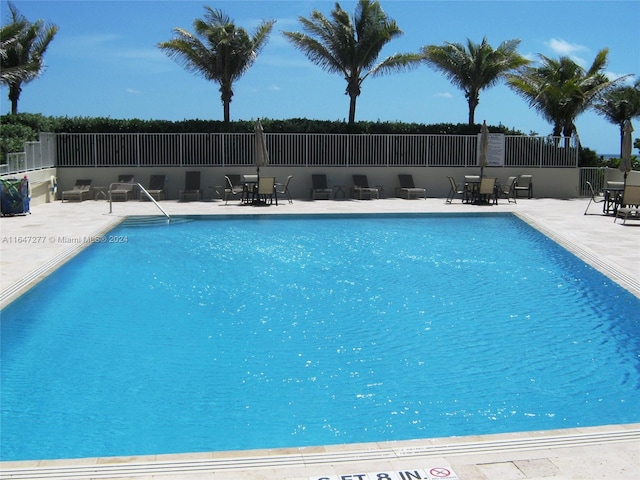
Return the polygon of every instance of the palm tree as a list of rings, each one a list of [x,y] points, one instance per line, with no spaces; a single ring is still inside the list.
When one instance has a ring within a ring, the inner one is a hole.
[[[540,54],[540,65],[527,67],[517,73],[507,75],[507,84],[527,100],[530,106],[536,108],[543,117],[553,125],[553,135],[569,137],[576,132],[575,121],[576,117],[592,106],[598,98],[626,77],[622,77],[613,81],[609,81],[603,72],[607,62],[608,49],[602,49],[596,56],[591,66],[586,70],[568,57],[564,56],[556,60]]]
[[[250,36],[245,29],[236,27],[231,19],[221,11],[205,6],[206,13],[203,19],[195,19],[193,24],[195,35],[181,28],[174,28],[176,37],[166,42],[159,43],[158,47],[166,52],[168,56],[177,60],[189,71],[202,75],[205,79],[217,82],[220,86],[221,97],[224,113],[224,122],[230,122],[230,105],[233,95],[233,83],[239,79],[253,64],[259,52],[266,44],[275,20],[261,22]]]
[[[26,26],[24,22],[12,23],[4,25],[0,28],[0,59],[4,62],[8,57],[8,49],[17,44],[20,34]],[[4,85],[8,85],[10,80],[21,78],[25,78],[27,74],[24,67],[13,67],[5,68],[3,65],[0,71],[0,83]]]
[[[621,147],[622,149],[622,140],[624,133],[624,125],[626,120],[630,120],[640,116],[640,79],[633,86],[627,85],[618,86],[608,91],[597,100],[593,106],[594,110],[605,117],[611,123],[620,127]]]
[[[12,3],[8,2],[11,22],[2,27],[1,37],[2,43],[1,61],[2,83],[9,87],[9,98],[11,102],[11,110],[14,115],[18,112],[18,102],[22,89],[22,84],[27,83],[39,77],[44,69],[43,57],[49,45],[58,31],[58,26],[48,24],[41,20],[31,23],[22,15]]]
[[[394,71],[399,71],[418,64],[420,56],[416,54],[394,54],[377,63],[378,57],[382,49],[388,42],[402,34],[395,21],[388,17],[377,0],[359,0],[352,19],[337,2],[329,19],[317,10],[312,11],[310,18],[298,17],[304,32],[283,32],[289,41],[306,55],[310,61],[328,72],[342,74],[347,82],[346,94],[350,97],[349,124],[355,123],[356,101],[361,92],[362,83],[369,76],[375,77]]]
[[[433,45],[423,46],[422,51],[423,59],[431,67],[441,71],[456,86],[464,91],[468,104],[469,112],[468,121],[469,125],[473,125],[475,121],[475,110],[479,103],[479,95],[481,90],[494,86],[510,71],[528,64],[528,60],[521,56],[516,51],[521,40],[515,39],[503,42],[495,50],[488,44],[485,36],[480,44],[475,43],[468,39],[466,45],[448,42],[441,46]]]

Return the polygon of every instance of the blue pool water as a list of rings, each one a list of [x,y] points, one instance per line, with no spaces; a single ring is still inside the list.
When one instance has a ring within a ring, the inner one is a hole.
[[[376,216],[272,217],[183,219],[170,225],[127,222],[110,233],[126,242],[94,244],[1,312],[1,460],[84,457],[299,446],[477,434],[640,422],[640,300],[512,215],[380,215]]]

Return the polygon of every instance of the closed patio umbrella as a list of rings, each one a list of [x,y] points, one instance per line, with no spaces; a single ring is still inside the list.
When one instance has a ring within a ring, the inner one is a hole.
[[[269,156],[267,148],[264,130],[260,120],[258,119],[254,128],[254,141],[255,143],[254,162],[257,168],[257,181],[255,185],[253,205],[263,205],[264,203],[260,201],[258,191],[260,183],[260,168],[269,164]]]
[[[259,182],[260,168],[266,166],[269,162],[269,156],[266,144],[265,136],[264,132],[263,127],[259,118],[254,127],[255,139],[255,154],[254,161],[257,168],[257,172],[258,180]]]
[[[481,168],[481,179],[483,176],[483,171],[485,166],[487,166],[488,137],[489,134],[485,119],[481,128],[480,135],[478,151],[478,162]]]
[[[624,182],[626,187],[626,181],[628,173],[631,171],[631,160],[632,138],[633,127],[632,126],[630,120],[626,120],[623,129],[623,135],[621,153],[621,162],[619,168],[624,174]]]

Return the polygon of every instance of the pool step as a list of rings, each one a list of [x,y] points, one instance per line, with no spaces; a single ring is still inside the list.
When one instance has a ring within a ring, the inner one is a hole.
[[[129,227],[139,227],[187,223],[194,221],[191,218],[182,216],[178,217],[171,217],[170,221],[165,216],[159,215],[140,215],[138,216],[129,216],[123,221],[121,225]]]

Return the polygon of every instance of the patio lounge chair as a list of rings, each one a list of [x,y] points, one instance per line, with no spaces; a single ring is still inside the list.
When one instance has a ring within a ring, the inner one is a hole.
[[[515,187],[515,199],[518,195],[518,192],[527,192],[527,198],[530,199],[532,198],[533,187],[532,180],[532,175],[520,175],[517,179]]]
[[[366,175],[352,175],[353,181],[352,197],[355,198],[362,199],[366,198],[371,199],[374,194],[377,200],[379,197],[379,189],[374,187],[369,187],[367,177]]]
[[[461,195],[461,202],[465,201],[466,190],[465,190],[464,186],[458,185],[453,177],[449,176],[448,178],[450,185],[450,190],[448,194],[446,199],[446,203],[452,203],[453,199],[454,199],[455,195]]]
[[[515,191],[516,181],[517,177],[511,176],[507,178],[506,183],[500,186],[496,200],[497,201],[498,197],[503,197],[507,199],[509,204],[513,200],[514,203],[517,203]]]
[[[630,216],[633,219],[640,220],[640,185],[625,185],[620,207],[618,208],[614,217],[614,224],[618,217],[623,217],[623,225]]]
[[[157,201],[166,199],[165,184],[165,175],[151,175],[149,182],[149,187],[146,189],[150,196]],[[149,200],[145,195],[141,195],[139,200]]]
[[[289,184],[293,176],[289,175],[286,180],[284,184],[278,183],[275,184],[275,189],[276,203],[277,205],[277,196],[278,194],[283,195],[287,198],[289,203],[292,204],[292,199],[289,190]]]
[[[110,186],[109,194],[110,194],[111,201],[128,201],[129,197],[133,197],[134,191],[134,175],[120,175],[118,178],[118,182]]]
[[[602,195],[597,195],[592,185],[589,181],[586,181],[586,184],[589,190],[590,194],[590,199],[584,212],[584,215],[587,215],[587,212],[591,203],[601,203],[605,202],[606,198]]]
[[[333,194],[332,189],[328,188],[326,175],[322,174],[312,174],[312,179],[311,198],[314,200],[318,198],[318,196],[326,196],[326,199],[331,199]]]
[[[81,180],[76,180],[75,184],[72,190],[62,191],[62,202],[71,200],[82,201],[91,197],[91,186],[92,180],[88,179]]]
[[[187,171],[185,174],[185,188],[179,192],[179,201],[199,200],[201,199],[200,180],[200,171]]]
[[[228,205],[228,200],[230,196],[241,196],[241,201],[243,201],[244,191],[245,191],[243,183],[241,181],[241,175],[226,175],[225,180],[226,184],[224,188],[224,195],[225,205]]]
[[[426,189],[424,188],[415,187],[412,175],[408,174],[399,174],[398,177],[400,183],[400,187],[397,191],[400,197],[407,199],[422,197],[426,200]]]

